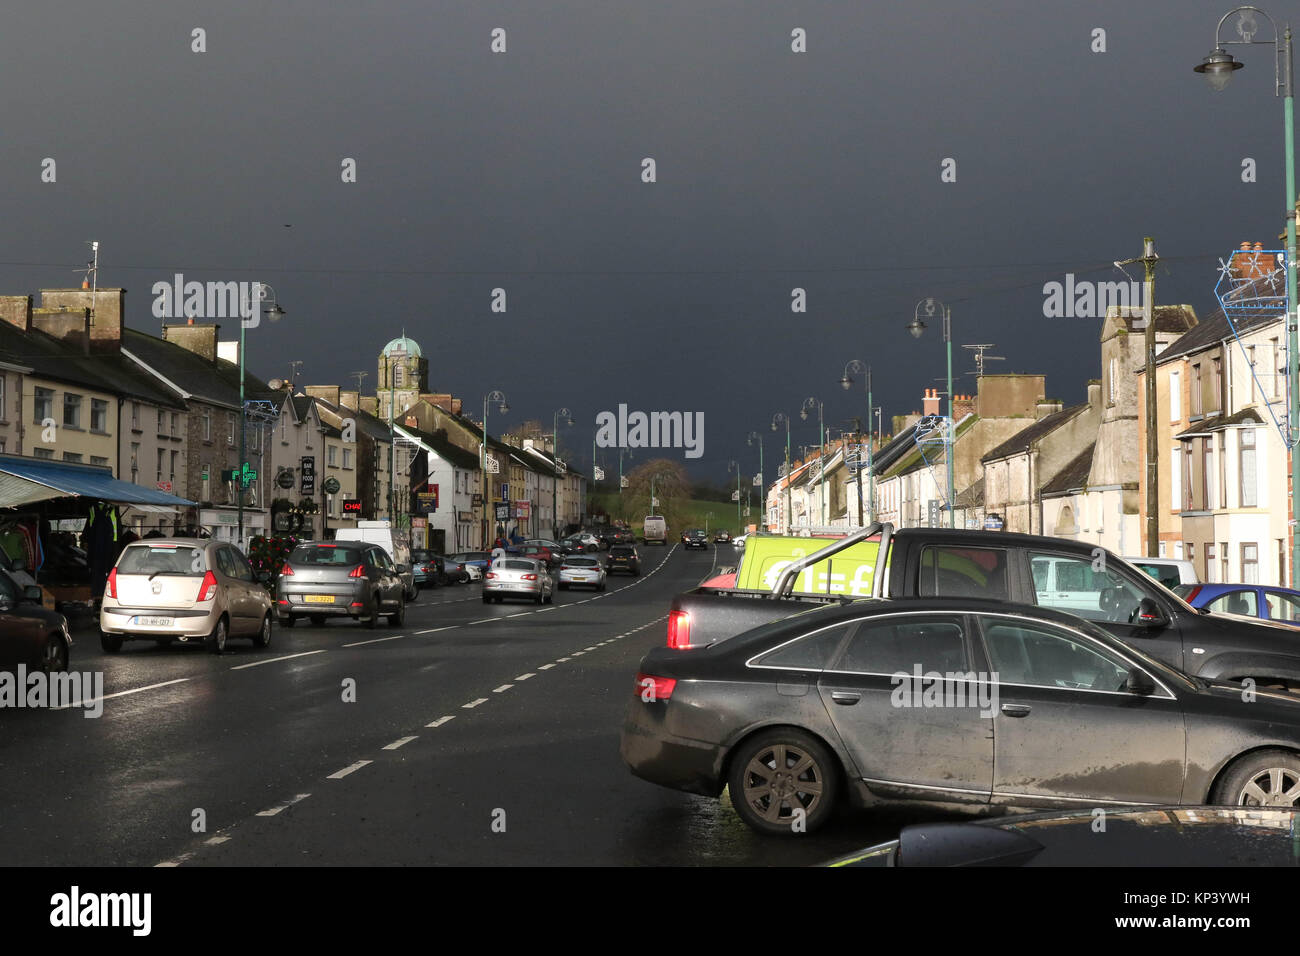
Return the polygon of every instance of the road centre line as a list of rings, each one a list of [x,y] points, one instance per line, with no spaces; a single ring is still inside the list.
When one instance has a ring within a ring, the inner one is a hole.
[[[80,702],[82,703],[61,705],[50,709],[55,710],[69,709],[74,706],[80,708],[88,707],[98,702],[125,696],[189,681],[191,678],[181,678],[106,695],[90,700]]]
[[[231,670],[245,669],[263,665],[321,653],[325,653],[324,649],[310,651],[257,661],[232,667]]]
[[[349,643],[341,645],[343,647],[352,647],[400,639],[407,635],[402,634],[393,636],[373,639],[364,641]]]
[[[361,760],[343,769],[332,774],[328,775],[327,779],[341,779],[373,762],[369,760]]]

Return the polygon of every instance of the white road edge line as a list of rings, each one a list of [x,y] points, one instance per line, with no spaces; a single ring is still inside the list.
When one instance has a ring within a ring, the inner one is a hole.
[[[263,665],[326,652],[324,648],[280,657],[257,661],[232,667],[231,670],[245,669]]]
[[[361,760],[343,769],[332,774],[328,775],[327,779],[341,779],[373,762],[369,760]]]

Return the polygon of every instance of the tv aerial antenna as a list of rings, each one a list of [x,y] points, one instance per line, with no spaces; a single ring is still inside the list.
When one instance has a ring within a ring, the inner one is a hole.
[[[995,347],[994,344],[973,344],[971,345],[963,345],[962,347],[973,351],[976,368],[976,376],[983,376],[985,372],[984,366],[986,361],[1003,361],[1006,357],[993,355],[986,355],[987,351]]]

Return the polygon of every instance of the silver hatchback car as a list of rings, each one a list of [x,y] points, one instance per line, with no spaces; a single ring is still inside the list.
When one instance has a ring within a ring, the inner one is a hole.
[[[267,647],[271,638],[272,602],[266,587],[260,583],[247,559],[236,546],[215,539],[161,538],[144,540],[127,545],[107,579],[100,612],[101,645],[106,652],[118,653],[124,640],[152,640],[164,645],[176,641],[208,644],[212,653],[222,653],[229,637],[250,637],[256,647]]]
[[[532,558],[516,557],[503,557],[495,560],[484,576],[482,597],[484,604],[494,600],[499,603],[507,596],[527,597],[539,604],[552,602],[554,589],[553,580],[544,562]]]

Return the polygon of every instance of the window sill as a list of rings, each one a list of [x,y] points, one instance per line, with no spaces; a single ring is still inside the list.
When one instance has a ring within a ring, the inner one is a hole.
[[[95,429],[93,428],[89,430],[91,434],[102,436],[107,436],[110,434],[108,431],[101,429]]]

